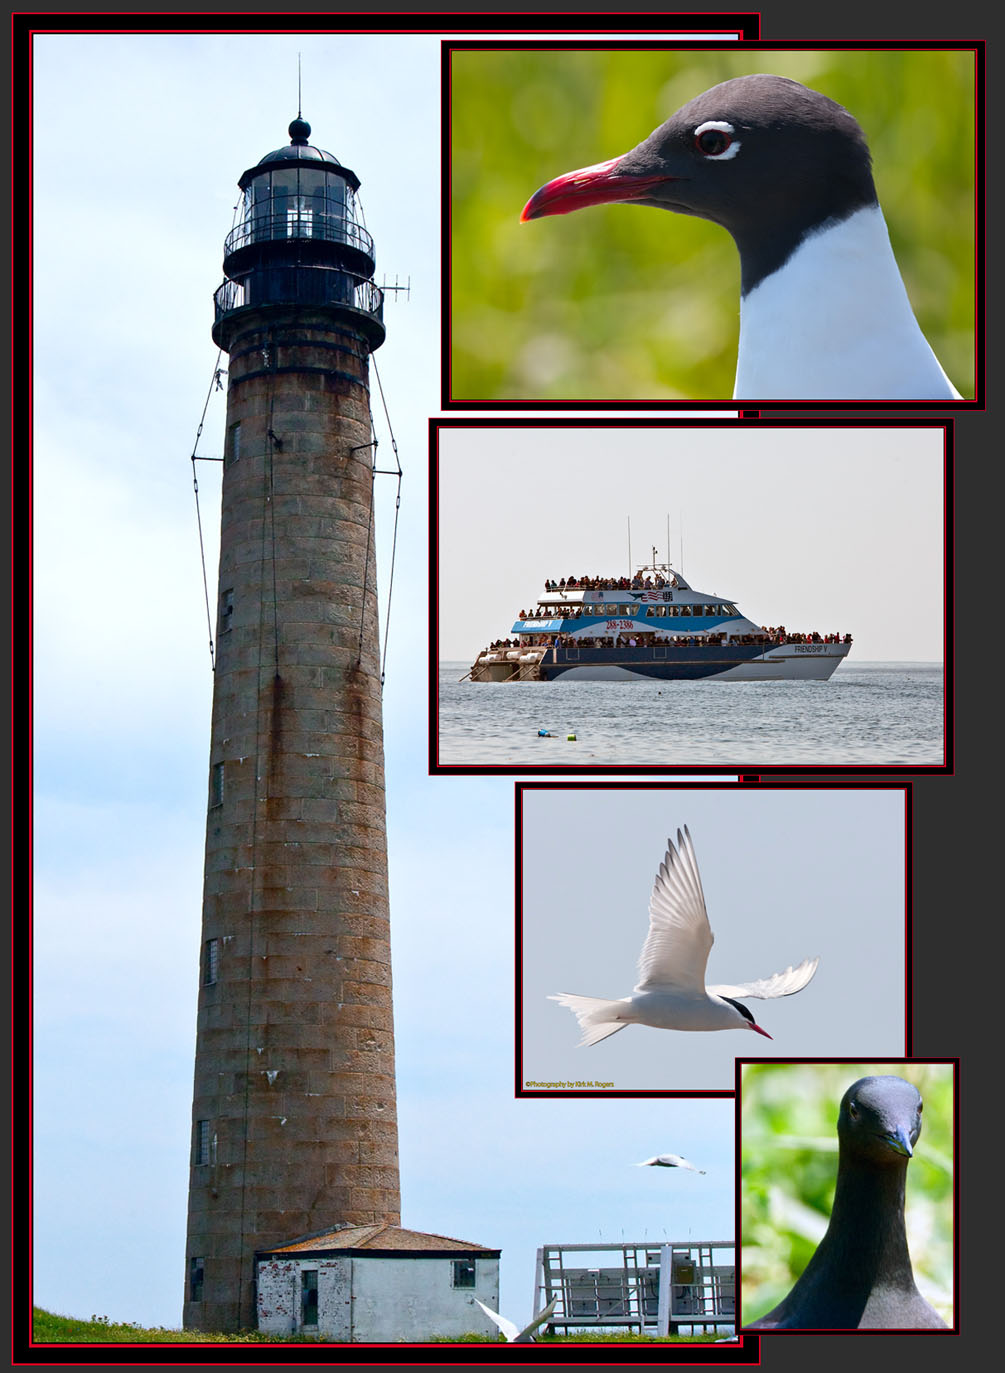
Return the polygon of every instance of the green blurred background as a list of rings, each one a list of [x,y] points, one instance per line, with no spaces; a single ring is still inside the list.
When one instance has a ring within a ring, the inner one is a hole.
[[[925,1297],[951,1326],[953,1316],[953,1067],[941,1064],[838,1063],[746,1065],[742,1071],[741,1108],[742,1127],[741,1162],[742,1320],[748,1324],[768,1312],[789,1292],[815,1250],[829,1219],[838,1162],[836,1125],[840,1100],[849,1086],[863,1076],[892,1074],[913,1082],[924,1098],[923,1129],[908,1169],[906,1214],[909,1246],[917,1284]]]
[[[703,220],[644,207],[611,205],[520,224],[520,210],[537,188],[557,175],[622,154],[637,144],[689,99],[730,77],[764,71],[792,77],[838,100],[859,120],[871,146],[877,187],[897,258],[918,319],[943,366],[963,396],[974,395],[974,54],[965,52],[771,52],[673,51],[596,52],[563,50],[453,52],[451,71],[451,397],[455,400],[560,400],[730,398],[733,389],[739,318],[739,258],[727,231]]]

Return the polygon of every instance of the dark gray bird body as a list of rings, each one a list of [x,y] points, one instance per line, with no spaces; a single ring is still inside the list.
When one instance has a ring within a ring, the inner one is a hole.
[[[839,1157],[837,1184],[827,1232],[794,1288],[779,1305],[744,1330],[895,1329],[947,1328],[945,1322],[917,1290],[907,1243],[904,1215],[907,1166],[921,1131],[922,1098],[913,1085],[895,1076],[865,1077],[852,1085],[842,1099],[838,1123]]]

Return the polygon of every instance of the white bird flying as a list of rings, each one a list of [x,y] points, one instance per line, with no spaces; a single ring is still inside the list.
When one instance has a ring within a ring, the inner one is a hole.
[[[697,1031],[748,1029],[769,1038],[773,1036],[756,1024],[749,1010],[736,997],[771,999],[799,992],[813,977],[820,958],[809,959],[763,979],[741,984],[705,985],[706,964],[714,939],[709,925],[700,876],[689,831],[677,832],[677,849],[669,838],[667,852],[657,874],[649,906],[650,928],[639,959],[639,982],[630,997],[612,1000],[563,993],[549,997],[573,1011],[583,1032],[580,1046],[593,1045],[633,1023],[667,1029]]]
[[[555,1311],[558,1300],[556,1296],[543,1311],[521,1330],[513,1322],[494,1311],[478,1299],[474,1299],[482,1310],[506,1337],[507,1342],[534,1342],[533,1332],[548,1321]]]
[[[698,1169],[683,1157],[675,1154],[662,1154],[644,1161],[634,1166],[654,1166],[659,1167],[682,1168],[705,1175],[705,1170]]]

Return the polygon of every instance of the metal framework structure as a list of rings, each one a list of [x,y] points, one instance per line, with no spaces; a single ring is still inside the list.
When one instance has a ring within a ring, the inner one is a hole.
[[[555,1298],[557,1305],[548,1326],[595,1328],[603,1327],[654,1328],[657,1335],[675,1334],[681,1326],[735,1326],[735,1246],[733,1241],[687,1241],[661,1243],[557,1244],[540,1246],[537,1253],[534,1301],[535,1316]]]

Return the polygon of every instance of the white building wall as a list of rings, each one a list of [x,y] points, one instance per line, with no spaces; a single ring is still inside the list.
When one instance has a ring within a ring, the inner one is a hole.
[[[468,1333],[498,1334],[496,1328],[474,1302],[476,1297],[498,1311],[499,1259],[476,1258],[475,1288],[453,1287],[453,1260],[444,1258],[397,1258],[348,1256],[321,1259],[299,1256],[295,1258],[263,1260],[258,1263],[257,1303],[259,1331],[274,1335],[309,1334],[329,1342],[424,1342],[436,1336],[454,1337]],[[318,1326],[301,1328],[301,1275],[304,1269],[318,1270]]]
[[[259,1261],[257,1265],[257,1328],[264,1333],[288,1336],[298,1328],[300,1309],[299,1293],[300,1275],[300,1264],[296,1259]]]
[[[357,1256],[353,1260],[353,1340],[369,1342],[424,1342],[436,1336],[458,1336],[467,1333],[498,1334],[497,1330],[475,1303],[476,1297],[498,1311],[499,1269],[498,1259],[476,1259],[476,1285],[473,1289],[452,1287],[453,1260],[441,1258],[366,1258]]]

